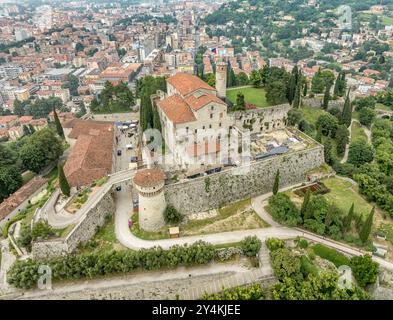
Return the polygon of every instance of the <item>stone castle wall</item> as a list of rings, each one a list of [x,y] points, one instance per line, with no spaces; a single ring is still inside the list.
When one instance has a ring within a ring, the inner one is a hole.
[[[106,217],[114,215],[116,208],[111,188],[104,196],[88,213],[76,226],[70,233],[66,238],[65,241],[67,244],[69,252],[73,251],[81,244],[83,244],[90,240],[96,233],[98,228],[104,225]]]
[[[37,241],[32,244],[32,255],[33,259],[49,259],[54,258],[71,253],[81,244],[83,244],[90,240],[96,233],[98,228],[104,225],[106,216],[114,214],[116,208],[112,193],[112,189],[110,189],[102,198],[83,218],[71,231],[65,239],[59,239],[43,241]]]
[[[269,132],[278,129],[282,129],[286,127],[287,120],[287,116],[288,112],[292,107],[288,104],[279,105],[267,108],[251,109],[252,110],[232,112],[229,117],[232,117],[232,123],[239,128],[249,129],[252,132]]]
[[[240,167],[188,181],[165,186],[165,195],[167,204],[174,206],[177,210],[186,215],[204,211],[222,206],[245,198],[267,193],[271,191],[277,169],[280,170],[280,188],[305,181],[307,172],[314,168],[318,167],[324,163],[324,154],[322,146],[317,145],[313,148],[294,152],[276,157],[255,162],[247,166]]]

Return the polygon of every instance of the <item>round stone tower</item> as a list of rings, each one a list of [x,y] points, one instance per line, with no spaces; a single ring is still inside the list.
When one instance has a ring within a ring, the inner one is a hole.
[[[227,75],[227,63],[223,61],[219,61],[216,65],[216,86],[217,94],[219,98],[224,99],[226,98]]]
[[[163,171],[159,169],[143,169],[145,170],[138,171],[134,177],[133,181],[136,189],[137,189],[139,198],[139,223],[141,228],[147,231],[153,232],[157,231],[165,225],[164,216],[163,214],[166,207],[166,203],[163,191],[166,177]]]

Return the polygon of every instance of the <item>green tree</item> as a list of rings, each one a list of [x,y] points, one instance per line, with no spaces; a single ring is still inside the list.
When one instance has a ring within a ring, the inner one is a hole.
[[[296,206],[291,200],[288,195],[282,193],[278,193],[270,198],[269,199],[269,213],[272,215],[273,219],[280,223],[290,226],[295,226],[299,224],[301,220],[300,212]]]
[[[333,144],[331,138],[327,137],[324,142],[323,144],[324,146],[324,154],[325,162],[330,165],[332,165],[334,162],[333,149]]]
[[[330,97],[330,92],[331,88],[330,86],[326,86],[324,95],[322,104],[322,108],[325,110],[327,110],[329,105]]]
[[[280,173],[278,169],[275,176],[275,177],[272,191],[274,196],[275,195],[278,193],[280,180]]]
[[[259,87],[261,86],[261,82],[262,80],[261,75],[257,70],[253,70],[250,75],[249,80],[250,84],[254,86],[255,87]]]
[[[303,96],[306,97],[308,92],[308,82],[306,81],[304,81],[303,90]]]
[[[295,98],[295,95],[298,89],[298,85],[300,85],[298,82],[299,73],[298,68],[296,65],[292,70],[288,88],[287,97],[289,104],[291,105]],[[298,102],[297,106],[299,104]]]
[[[245,110],[245,103],[244,94],[240,92],[237,93],[236,102],[236,110]]]
[[[324,113],[318,117],[316,124],[317,129],[321,128],[323,136],[334,138],[336,134],[338,127],[338,119],[329,113]]]
[[[17,167],[15,166],[0,166],[0,202],[1,202],[11,194],[15,192],[17,190],[22,186],[22,177]]]
[[[336,151],[338,156],[343,156],[345,152],[346,146],[348,144],[349,140],[349,132],[346,126],[344,125],[340,125],[337,127],[336,136],[335,134],[336,147]]]
[[[353,221],[354,217],[354,203],[352,203],[352,204],[347,215],[344,217],[343,222],[343,232],[347,232],[349,231],[351,226],[351,222]]]
[[[70,196],[70,187],[67,179],[64,173],[64,170],[62,165],[60,164],[58,164],[58,169],[59,185],[62,192],[62,193],[68,197]]]
[[[171,224],[177,224],[181,222],[183,218],[180,212],[176,211],[178,210],[172,206],[168,205],[170,206],[167,206],[164,212],[164,218],[166,223]]]
[[[59,136],[63,139],[65,138],[63,128],[57,114],[56,109],[53,109],[54,115],[55,127],[56,125],[56,130]]]
[[[293,108],[299,108],[301,104],[301,82],[299,81],[295,89],[295,94],[293,102]]]
[[[288,125],[293,126],[297,125],[300,121],[302,118],[302,113],[300,110],[296,109],[290,109],[288,112],[287,121]]]
[[[29,170],[39,173],[40,170],[52,162],[57,160],[63,151],[61,142],[56,137],[54,133],[51,129],[46,128],[36,132],[28,137],[27,137],[26,141],[20,149],[19,152],[20,159],[22,160],[24,166]]]
[[[371,255],[364,255],[362,256],[356,256],[351,258],[350,262],[350,266],[353,274],[356,280],[361,287],[365,287],[369,284],[375,283],[378,273],[378,263],[373,261]]]
[[[364,164],[373,161],[374,155],[374,150],[372,146],[368,144],[365,140],[361,139],[358,139],[350,143],[348,155],[348,160],[347,162],[356,166],[357,167],[359,167]]]
[[[372,227],[374,214],[375,210],[375,207],[373,207],[367,218],[362,227],[359,233],[360,240],[364,243],[368,240],[370,232]]]
[[[304,197],[300,211],[300,213],[303,219],[304,219],[305,215],[306,212],[310,201],[311,196],[311,192],[310,189],[308,189],[304,196]]]
[[[243,254],[249,257],[255,257],[259,252],[262,244],[260,239],[259,239],[255,236],[249,236],[245,238],[240,242],[240,246]]]
[[[366,107],[367,108],[362,108],[359,112],[359,120],[361,124],[365,126],[370,127],[376,116],[376,114],[374,110],[370,108]]]
[[[248,77],[244,72],[240,72],[236,77],[236,85],[241,86],[247,85],[249,80],[248,81]]]
[[[347,95],[345,101],[342,114],[341,123],[342,124],[346,125],[347,129],[351,124],[352,116],[352,107],[351,102],[349,96],[350,90],[349,90]]]

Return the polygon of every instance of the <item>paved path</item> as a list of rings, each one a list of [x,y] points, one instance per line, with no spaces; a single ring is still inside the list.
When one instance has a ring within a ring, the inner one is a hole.
[[[66,227],[72,224],[78,223],[101,199],[114,185],[118,184],[131,179],[134,176],[135,172],[134,170],[124,170],[111,175],[110,176],[107,182],[102,185],[100,189],[95,192],[80,209],[74,214],[67,213],[63,209],[60,213],[56,213],[54,207],[59,191],[53,193],[48,203],[45,207],[48,223],[53,227],[57,229],[61,229]]]
[[[2,256],[0,270],[0,293],[3,292],[12,291],[12,289],[8,284],[6,280],[6,274],[11,265],[15,262],[16,258],[10,251],[9,248],[9,241],[10,240],[6,239],[0,242],[0,248]]]
[[[346,146],[345,153],[343,159],[339,162],[342,163],[346,163],[348,159],[349,147],[352,137],[352,126],[354,122],[360,123],[357,119],[353,119],[352,118],[350,127],[348,128],[349,132],[349,142]],[[371,130],[367,127],[363,125],[361,125],[367,137],[368,143],[371,144],[372,142],[372,135]]]
[[[140,284],[142,288],[144,283],[151,282],[156,283],[159,287],[159,282],[191,278],[208,275],[217,275],[218,278],[227,278],[236,275],[247,275],[250,271],[248,267],[237,264],[212,263],[204,266],[186,267],[181,267],[171,270],[165,270],[136,272],[129,275],[114,277],[115,278],[80,280],[64,283],[56,283],[50,292],[37,289],[24,292],[20,292],[19,299],[47,299],[53,297],[62,299],[66,295],[80,292],[81,296],[87,291],[98,291],[105,290],[109,288],[113,289]],[[175,294],[174,292],[173,299]]]
[[[366,252],[342,243],[318,236],[310,232],[297,228],[289,228],[280,225],[273,220],[264,209],[264,202],[271,194],[263,195],[252,199],[252,207],[260,217],[271,225],[271,227],[260,229],[243,230],[202,235],[182,237],[174,239],[148,240],[141,239],[132,234],[128,226],[128,220],[131,215],[131,206],[132,200],[130,186],[122,187],[122,191],[117,193],[117,207],[115,217],[115,232],[117,240],[126,247],[135,250],[157,246],[167,249],[174,245],[178,245],[191,244],[199,240],[205,241],[215,245],[239,242],[245,237],[250,236],[257,236],[263,243],[266,239],[274,237],[282,239],[290,239],[298,237],[303,237],[309,240],[321,243],[349,255],[364,255]],[[393,271],[393,263],[387,261],[377,257],[372,258],[386,268]],[[290,186],[280,190],[281,192],[292,188],[295,186]]]

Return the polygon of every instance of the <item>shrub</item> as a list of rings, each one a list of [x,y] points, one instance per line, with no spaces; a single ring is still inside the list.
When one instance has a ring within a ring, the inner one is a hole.
[[[330,261],[337,267],[342,266],[340,265],[345,265],[349,266],[350,261],[349,258],[333,249],[327,247],[321,244],[317,244],[313,246],[313,249],[314,253],[322,258]]]
[[[164,212],[164,218],[166,223],[171,224],[177,224],[181,222],[183,218],[180,212],[179,212],[172,206],[167,206]]]
[[[355,278],[361,287],[364,287],[369,284],[375,283],[378,273],[378,264],[372,261],[372,257],[369,255],[364,255],[362,256],[358,256],[351,258],[350,263],[350,267],[352,268],[352,272]]]
[[[295,256],[291,251],[286,248],[282,248],[271,252],[270,254],[273,268],[276,276],[279,280],[283,280],[287,277],[290,277],[299,280],[303,278],[302,274],[300,270],[301,269],[301,265],[299,257]]]
[[[277,238],[270,238],[265,241],[267,248],[271,251],[273,251],[278,249],[286,247],[285,246],[285,241]]]
[[[269,200],[269,206],[270,212],[273,218],[280,223],[285,224],[289,226],[295,226],[301,222],[300,212],[295,205],[291,200],[287,194],[281,193],[276,194],[278,195],[272,196]]]
[[[325,224],[316,220],[312,219],[306,219],[304,222],[304,227],[309,230],[318,234],[323,235],[325,232]]]
[[[264,300],[264,294],[262,286],[258,282],[258,284],[251,285],[244,287],[238,287],[230,289],[225,289],[223,292],[219,293],[210,294],[204,293],[201,299],[204,300]]]
[[[78,255],[71,255],[51,260],[18,260],[9,270],[7,276],[8,283],[18,288],[23,288],[27,289],[36,286],[39,275],[38,271],[39,265],[46,264],[51,268],[52,272],[53,280],[60,280],[90,278],[101,276],[130,272],[141,268],[147,270],[151,270],[163,268],[172,268],[183,265],[188,266],[208,263],[213,260],[215,253],[215,248],[210,244],[199,240],[191,245],[178,246],[173,246],[167,250],[157,247],[135,251],[130,250],[118,251],[114,251],[106,253],[94,253]]]
[[[260,250],[262,244],[260,239],[259,239],[255,236],[248,236],[241,241],[240,246],[242,250],[243,254],[249,257],[255,257]]]
[[[305,278],[306,277],[310,274],[317,275],[318,275],[318,269],[307,256],[301,256],[300,259],[301,267],[301,271]]]
[[[299,239],[298,244],[299,248],[304,249],[306,249],[308,246],[309,245],[307,240],[303,239]]]

